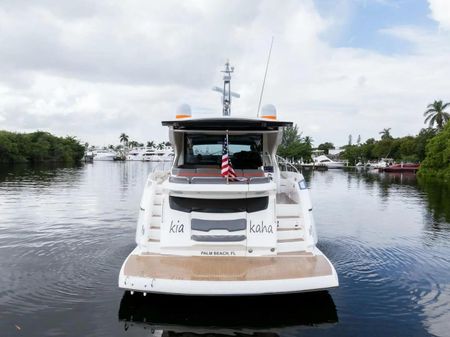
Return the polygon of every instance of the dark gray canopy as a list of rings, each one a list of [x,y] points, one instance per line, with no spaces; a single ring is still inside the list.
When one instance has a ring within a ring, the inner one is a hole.
[[[162,126],[171,126],[175,129],[190,130],[262,130],[276,130],[281,127],[292,126],[293,122],[263,119],[259,119],[224,117],[219,118],[189,118],[166,121],[162,121]]]

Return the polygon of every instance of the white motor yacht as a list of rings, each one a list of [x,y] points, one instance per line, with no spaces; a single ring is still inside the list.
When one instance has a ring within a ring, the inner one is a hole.
[[[328,167],[328,169],[340,169],[345,167],[346,165],[346,163],[341,161],[334,161],[325,155],[320,155],[314,158],[313,157],[315,164],[317,164],[324,165]]]
[[[153,155],[154,157],[155,150],[151,148],[152,149],[146,149],[142,155],[142,156],[141,160],[144,161],[152,161]]]
[[[311,201],[304,177],[294,167],[277,156],[277,148],[282,138],[283,127],[291,126],[291,122],[277,120],[275,108],[271,106],[264,107],[258,118],[236,118],[230,116],[231,92],[229,88],[231,71],[227,62],[224,77],[223,117],[213,118],[194,118],[186,108],[175,119],[162,122],[169,130],[169,138],[174,150],[174,160],[169,170],[158,170],[159,165],[148,177],[141,200],[135,240],[137,245],[124,262],[120,271],[118,286],[131,292],[195,295],[254,295],[312,291],[339,286],[335,269],[329,260],[317,246],[317,237]]]
[[[132,148],[128,153],[126,157],[126,160],[131,161],[142,161],[143,159],[144,149],[140,148]]]
[[[166,147],[166,148],[158,150],[154,150],[151,156],[150,157],[150,161],[157,162],[172,162],[174,158],[174,153],[172,148],[170,147]]]
[[[390,158],[381,158],[378,162],[370,164],[370,168],[378,169],[381,168],[385,168],[388,166],[393,164],[394,163],[394,159]]]
[[[93,160],[96,161],[113,161],[117,155],[115,151],[103,149],[93,150]]]

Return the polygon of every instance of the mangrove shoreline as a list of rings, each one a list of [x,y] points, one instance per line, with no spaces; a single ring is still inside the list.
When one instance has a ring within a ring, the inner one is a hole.
[[[28,133],[18,133],[0,130],[0,164],[19,164],[28,163],[32,164],[43,163],[54,163],[75,164],[80,163],[84,155],[85,147],[74,137],[57,137],[47,132],[39,131]]]

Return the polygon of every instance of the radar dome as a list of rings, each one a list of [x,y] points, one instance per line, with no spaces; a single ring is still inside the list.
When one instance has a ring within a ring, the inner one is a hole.
[[[260,115],[261,118],[274,119],[276,119],[277,115],[276,109],[274,105],[270,104],[267,104],[262,107]]]
[[[176,118],[179,119],[184,118],[188,118],[192,117],[191,107],[187,104],[181,104],[178,108],[176,114]]]

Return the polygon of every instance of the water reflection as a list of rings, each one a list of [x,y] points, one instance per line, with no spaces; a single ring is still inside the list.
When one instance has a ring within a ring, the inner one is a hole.
[[[428,207],[429,210],[435,220],[433,224],[433,228],[437,230],[444,229],[449,230],[450,216],[450,185],[433,183],[431,182],[426,182],[420,179],[419,178],[418,184],[421,191],[425,193],[427,197]]]
[[[306,326],[331,325],[338,322],[338,318],[335,305],[329,292],[323,292],[270,296],[248,297],[184,297],[152,294],[145,297],[140,294],[131,295],[126,291],[121,301],[118,315],[120,320],[124,323],[124,330],[139,328],[146,330],[152,330],[154,334],[168,336],[181,335],[185,336],[204,335],[277,336],[280,329]]]
[[[362,180],[365,185],[377,185],[379,189],[379,194],[381,198],[385,202],[389,200],[390,195],[392,191],[396,185],[409,186],[416,186],[416,175],[413,173],[379,173],[373,170],[357,172],[349,175],[348,176],[358,180]]]
[[[66,183],[76,183],[82,173],[83,166],[64,165],[53,163],[49,164],[31,165],[20,165],[10,166],[0,164],[0,187],[14,187],[14,185],[24,186],[35,185],[47,186],[56,181],[63,181]]]
[[[335,266],[339,275],[340,286],[327,293],[280,296],[272,298],[222,298],[217,301],[202,297],[184,298],[126,295],[117,286],[118,270],[134,246],[135,228],[143,186],[154,165],[141,162],[97,162],[83,167],[38,166],[0,167],[0,326],[1,336],[56,336],[141,336],[153,333],[157,335],[198,335],[213,334],[249,336],[320,336],[330,334],[334,336],[447,336],[450,314],[450,187],[417,180],[414,175],[384,174],[351,171],[305,172],[313,201],[320,246]]]

